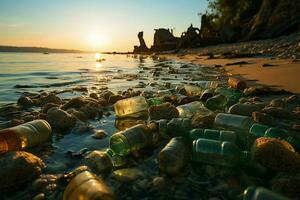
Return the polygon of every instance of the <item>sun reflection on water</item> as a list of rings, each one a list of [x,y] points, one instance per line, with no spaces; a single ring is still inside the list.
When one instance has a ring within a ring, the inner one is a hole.
[[[102,67],[102,64],[98,62],[97,62],[95,66],[96,71],[100,71]]]

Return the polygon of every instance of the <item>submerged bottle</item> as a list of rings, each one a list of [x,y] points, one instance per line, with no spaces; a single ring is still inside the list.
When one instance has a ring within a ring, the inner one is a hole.
[[[244,190],[243,199],[244,200],[289,200],[289,198],[287,198],[268,189],[261,187],[257,187],[251,186]]]
[[[139,124],[123,131],[118,132],[111,136],[109,143],[110,148],[118,155],[124,156],[129,154],[132,152],[137,151],[145,147],[150,146],[157,140],[157,136],[156,129],[157,129],[156,124],[152,123],[148,124],[150,125]]]
[[[158,160],[159,168],[163,171],[170,174],[175,174],[179,172],[187,163],[189,158],[187,155],[189,155],[190,150],[190,146],[188,142],[182,137],[175,137],[170,140],[170,141],[160,152],[158,156]]]
[[[75,176],[67,186],[63,194],[63,200],[96,200],[100,199],[111,200],[115,199],[114,193],[112,191],[107,185],[101,178],[86,170],[82,172]]]
[[[224,166],[233,167],[237,165],[242,161],[246,161],[250,158],[248,152],[243,152],[233,143],[225,141],[220,141],[208,139],[198,139],[193,142],[192,153],[192,157],[190,158],[194,161],[204,163]]]
[[[30,122],[29,122],[13,127],[1,130],[0,131],[0,154],[5,153],[9,151],[16,151],[36,146],[44,142],[50,138],[51,132],[52,131],[51,127],[47,121],[43,120],[35,120]]]
[[[197,128],[199,129],[194,129],[189,132],[189,140],[192,141],[203,138],[204,139],[209,139],[221,141],[226,141],[234,143],[236,143],[236,138],[237,140],[236,133],[233,131],[218,130],[212,129],[203,129]]]
[[[142,96],[136,96],[134,97],[133,97],[117,101],[114,105],[114,109],[116,114],[116,117],[120,118],[123,117],[129,117],[127,116],[134,117],[139,117],[143,112],[147,112],[148,108],[148,105],[146,99]]]
[[[215,96],[214,96],[208,99],[207,98],[206,104],[205,104],[208,109],[209,107],[209,109],[214,111],[215,110],[224,110],[226,108],[228,100],[226,96],[220,94]]]
[[[211,111],[207,108],[206,108],[202,102],[197,101],[193,101],[193,102],[186,104],[178,106],[177,105],[177,109],[179,113],[179,117],[182,118],[192,118],[197,112],[197,114],[202,113],[200,114],[207,115],[211,113]]]

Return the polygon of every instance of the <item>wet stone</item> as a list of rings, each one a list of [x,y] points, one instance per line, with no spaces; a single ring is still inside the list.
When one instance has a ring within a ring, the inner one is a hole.
[[[253,112],[252,115],[252,117],[255,122],[271,126],[273,126],[276,122],[274,118],[272,116],[265,113],[259,112]]]
[[[49,109],[47,113],[47,119],[51,126],[52,127],[59,130],[64,130],[68,129],[72,127],[76,124],[76,118],[71,115],[63,110],[54,107],[54,108]]]
[[[111,95],[109,98],[108,102],[111,104],[113,104],[120,100],[121,100],[124,98],[120,95]]]
[[[285,99],[286,102],[291,104],[296,103],[297,103],[299,99],[297,95],[294,95],[290,96],[286,98]]]
[[[149,111],[150,118],[154,120],[164,119],[168,119],[177,118],[179,115],[179,113],[176,107],[173,105],[167,102],[159,105],[154,105],[150,107],[148,111]]]
[[[22,188],[26,186],[29,182],[40,176],[42,170],[45,166],[45,163],[39,158],[33,154],[22,151],[18,151],[14,152],[10,152],[0,156],[0,164],[1,168],[0,173],[0,192],[7,192]]]
[[[266,113],[276,118],[291,118],[291,113],[288,111],[282,108],[278,107],[267,107],[263,109],[262,112]]]
[[[98,99],[98,95],[96,93],[92,93],[88,96],[94,99]]]
[[[52,103],[60,105],[62,104],[62,101],[59,97],[52,93],[51,93],[46,96],[41,97],[40,99],[41,105],[44,105],[48,103]]]
[[[108,136],[108,135],[105,130],[96,130],[94,134],[92,134],[92,137],[95,139],[102,139]]]
[[[29,108],[29,107],[33,106],[33,102],[31,98],[29,97],[23,96],[19,98],[17,103],[19,103],[17,104],[25,108]]]
[[[272,107],[283,107],[281,108],[285,107],[286,104],[285,101],[284,101],[280,99],[274,99],[270,102],[269,106]]]

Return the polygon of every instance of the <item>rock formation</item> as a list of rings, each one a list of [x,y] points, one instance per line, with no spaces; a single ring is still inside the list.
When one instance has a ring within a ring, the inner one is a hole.
[[[139,32],[138,34],[138,38],[139,40],[140,46],[134,46],[134,53],[136,53],[149,52],[149,49],[146,44],[143,37],[143,32]]]

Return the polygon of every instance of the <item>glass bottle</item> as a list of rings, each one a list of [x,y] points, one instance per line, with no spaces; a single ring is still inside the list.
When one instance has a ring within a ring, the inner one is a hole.
[[[178,106],[177,105],[177,109],[179,113],[179,117],[182,118],[192,118],[196,113],[198,114],[202,113],[203,115],[207,115],[211,113],[211,111],[205,107],[203,103],[198,101],[193,101],[193,102],[186,104]]]
[[[236,114],[246,116],[252,116],[252,114],[253,112],[261,110],[261,108],[254,104],[247,104],[237,103],[233,105],[228,109],[228,112],[232,114]]]
[[[149,146],[153,144],[157,138],[157,134],[155,133],[156,129],[156,125],[154,123],[148,124],[150,125],[139,124],[123,131],[118,132],[111,136],[109,143],[110,149],[112,149],[114,153],[118,155],[123,156],[127,155],[134,151],[137,151],[145,147]]]
[[[225,113],[220,113],[216,115],[214,123],[215,126],[221,128],[232,130],[237,132],[244,132],[248,133],[248,132],[250,128],[253,123],[252,118],[245,116],[238,115]]]
[[[186,85],[188,84],[184,85],[184,89],[185,89],[187,97],[188,96],[200,96],[204,90],[203,88],[198,86],[192,85]]]
[[[166,128],[166,134],[170,137],[182,136],[186,137],[187,136],[189,132],[192,128],[191,120],[187,118],[174,118],[168,122]]]
[[[147,112],[148,106],[146,99],[142,96],[137,96],[133,97],[117,101],[114,105],[114,107],[115,113],[118,118],[131,116],[132,117],[139,117],[141,113],[146,112]]]
[[[236,143],[236,138],[237,140],[236,133],[233,131],[218,130],[212,129],[203,129],[197,128],[199,129],[194,129],[189,132],[189,140],[192,141],[202,138],[205,139],[209,139],[221,141],[226,141],[234,143]]]
[[[237,165],[242,161],[245,161],[249,159],[249,155],[248,152],[243,152],[233,143],[225,141],[220,141],[208,139],[198,139],[193,142],[192,153],[192,157],[191,157],[193,161],[205,163],[209,164],[233,167]]]
[[[86,170],[82,172],[75,176],[67,186],[63,194],[63,200],[96,200],[100,199],[111,200],[115,199],[114,193],[112,191],[107,185],[101,178]]]
[[[187,155],[189,155],[190,150],[190,146],[188,142],[182,137],[175,137],[170,140],[170,141],[160,152],[158,155],[158,164],[160,169],[165,172],[169,174],[175,174],[179,172],[187,163],[189,158]]]
[[[214,96],[208,99],[207,98],[206,104],[205,104],[208,109],[209,107],[209,109],[214,111],[215,110],[224,110],[226,108],[228,100],[226,96],[220,94],[215,96]]]
[[[1,130],[0,131],[0,154],[5,153],[9,151],[17,151],[36,146],[44,142],[49,139],[52,131],[51,127],[47,121],[43,120],[36,120],[29,122],[13,127]]]
[[[201,95],[200,99],[205,102],[206,102],[206,100],[214,96],[214,89],[208,89],[204,90],[201,94]]]
[[[289,198],[287,198],[268,189],[261,187],[257,187],[251,186],[244,190],[243,196],[243,200],[289,200]]]

